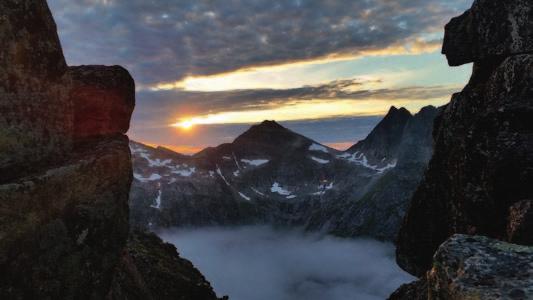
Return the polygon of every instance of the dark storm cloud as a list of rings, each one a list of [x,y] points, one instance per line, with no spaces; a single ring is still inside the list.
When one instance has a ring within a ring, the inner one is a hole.
[[[134,119],[136,123],[145,126],[151,126],[150,123],[156,122],[160,125],[166,126],[170,120],[174,121],[177,116],[204,114],[232,111],[261,110],[276,106],[289,104],[296,101],[333,100],[343,99],[348,100],[371,100],[375,99],[390,100],[408,99],[413,101],[440,98],[445,98],[457,91],[457,87],[451,86],[440,86],[408,87],[393,89],[378,89],[374,90],[362,89],[362,85],[369,82],[356,80],[339,80],[321,85],[287,89],[267,89],[237,90],[214,92],[199,92],[178,90],[158,91],[138,91],[138,101]],[[160,121],[166,119],[167,123]]]
[[[48,0],[56,18],[69,64],[121,64],[131,70],[138,83],[145,85],[161,82],[172,82],[189,75],[202,75],[226,72],[245,67],[310,59],[338,53],[356,53],[367,50],[378,50],[413,39],[424,33],[438,31],[449,18],[465,8],[470,1],[462,0],[355,0],[351,1],[335,0],[285,0],[281,1],[265,0],[182,0],[178,1],[114,0]]]

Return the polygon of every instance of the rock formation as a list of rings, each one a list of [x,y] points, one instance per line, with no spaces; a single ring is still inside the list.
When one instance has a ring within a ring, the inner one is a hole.
[[[512,244],[481,236],[473,236],[457,234],[453,236],[439,247],[434,257],[435,262],[425,281],[420,281],[404,286],[391,295],[390,299],[420,300],[433,299],[530,299],[533,294],[533,248]]]
[[[481,235],[508,240],[507,227],[509,210],[516,202],[533,198],[533,129],[531,121],[533,117],[533,25],[533,7],[530,0],[497,1],[477,0],[469,11],[451,21],[446,27],[443,51],[452,66],[474,61],[473,77],[462,92],[455,95],[437,120],[437,125],[434,132],[435,151],[424,181],[417,190],[399,236],[397,256],[399,265],[414,275],[423,275],[431,266],[433,254],[439,245],[454,233],[463,233]],[[533,228],[529,227],[529,235],[533,235]]]
[[[135,100],[134,81],[127,71],[120,67],[91,66],[67,67],[63,55],[52,17],[45,0],[3,0],[0,6],[0,126],[0,299],[122,299],[120,291],[138,291],[144,289],[145,294],[133,293],[139,299],[181,299],[201,294],[203,299],[217,299],[209,285],[190,263],[180,258],[174,248],[163,243],[155,237],[140,233],[133,235],[129,243],[128,198],[132,176],[129,142],[126,134]],[[171,273],[154,267],[158,263],[181,266]],[[129,274],[135,274],[133,281],[122,280]],[[150,248],[150,254],[141,249]],[[170,286],[171,279],[176,285]]]

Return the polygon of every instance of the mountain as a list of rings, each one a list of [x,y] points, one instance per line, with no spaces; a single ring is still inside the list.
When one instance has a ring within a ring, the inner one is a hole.
[[[366,157],[371,164],[378,165],[386,164],[391,162],[393,158],[398,156],[399,147],[401,143],[404,130],[407,123],[412,117],[411,113],[407,109],[403,108],[397,109],[396,107],[392,106],[384,118],[371,132],[368,137],[354,145],[347,150],[350,153],[364,153]]]
[[[400,267],[421,279],[402,287],[390,299],[533,299],[533,269],[530,263],[533,249],[533,131],[533,3],[529,0],[494,1],[477,0],[467,12],[451,20],[446,26],[443,50],[451,67],[474,62],[472,77],[467,86],[453,97],[437,118],[434,134],[435,148],[424,179],[416,190],[400,231],[397,243],[397,261]]]
[[[422,176],[431,152],[431,131],[433,119],[438,110],[433,107],[427,107],[413,117],[406,109],[392,108],[366,140],[351,148],[359,150],[342,152],[328,147],[292,131],[273,121],[266,121],[253,126],[230,143],[206,149],[192,156],[173,156],[167,151],[134,142],[130,144],[133,156],[134,180],[131,192],[131,221],[134,227],[154,229],[158,227],[252,224],[272,224],[286,226],[302,226],[311,230],[323,230],[344,236],[369,235],[384,239],[393,239],[404,210],[399,210],[394,207],[408,199]],[[399,215],[390,226],[383,227],[375,221],[376,217],[388,219],[389,214]],[[383,206],[379,210],[387,212],[378,216],[368,213],[368,208],[378,202]],[[395,201],[386,201],[389,193],[395,194]],[[353,227],[355,219],[363,225]],[[387,153],[387,157],[376,154]],[[394,172],[398,167],[402,172]]]
[[[0,299],[218,299],[209,284],[190,262],[181,258],[174,247],[164,243],[156,236],[141,232],[130,233],[128,219],[128,200],[132,178],[132,167],[127,132],[135,102],[135,84],[128,71],[119,66],[91,66],[69,67],[65,62],[54,21],[45,0],[21,0],[17,1],[0,1],[1,20],[0,41],[3,46],[0,51],[0,171]]]

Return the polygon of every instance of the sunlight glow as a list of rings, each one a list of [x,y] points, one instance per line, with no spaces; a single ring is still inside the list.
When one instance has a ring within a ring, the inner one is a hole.
[[[182,129],[186,130],[190,130],[195,124],[190,120],[186,120],[176,124],[173,124],[177,126],[175,127],[180,127]]]
[[[417,101],[412,99],[378,100],[347,100],[343,99],[333,100],[316,100],[296,101],[268,109],[256,110],[234,111],[221,112],[213,114],[202,115],[181,119],[169,126],[181,128],[189,128],[198,125],[233,124],[252,124],[264,120],[272,119],[274,115],[276,121],[290,121],[310,119],[319,119],[337,117],[369,116],[385,114],[392,105],[405,107],[414,112],[424,106],[429,105],[439,106],[444,104],[450,99],[444,98],[442,99],[426,99]]]

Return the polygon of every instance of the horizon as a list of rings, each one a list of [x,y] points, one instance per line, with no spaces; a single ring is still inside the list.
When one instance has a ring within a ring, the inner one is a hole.
[[[67,61],[71,65],[97,64],[122,65],[130,71],[136,82],[136,107],[129,132],[131,138],[147,144],[162,145],[187,153],[232,140],[245,127],[269,119],[294,126],[318,142],[340,149],[363,138],[378,118],[384,115],[390,106],[405,107],[412,112],[428,105],[440,106],[449,102],[452,94],[459,91],[469,78],[471,65],[454,68],[449,67],[444,56],[440,53],[444,26],[450,18],[463,12],[471,2],[466,0],[390,2],[386,1],[294,1],[274,2],[263,0],[251,2],[237,1],[226,4],[188,0],[173,5],[159,2],[104,0],[75,1],[50,0],[49,4],[57,23],[58,31]]]
[[[192,156],[208,148],[214,148],[226,143],[232,143],[236,138],[249,130],[252,126],[259,125],[265,122],[270,121],[277,123],[283,127],[312,140],[320,144],[339,151],[347,151],[348,149],[366,138],[379,122],[381,122],[386,115],[372,116],[368,117],[372,119],[367,126],[360,126],[357,133],[360,138],[357,139],[352,142],[336,143],[323,143],[313,137],[316,133],[316,131],[309,131],[305,134],[294,128],[298,128],[298,126],[293,126],[293,124],[301,124],[301,122],[280,122],[276,120],[268,120],[266,119],[256,123],[248,124],[241,124],[243,129],[234,136],[229,136],[225,137],[227,140],[220,141],[219,143],[196,148],[192,147],[155,144],[148,143],[132,139],[133,142],[139,143],[153,148],[162,147],[179,154]],[[389,111],[394,108],[399,109],[405,109],[413,116],[420,112],[420,110],[426,107],[431,107],[440,108],[432,105],[425,106],[415,112],[412,111],[403,107],[397,107],[393,105],[389,109]],[[306,120],[312,122],[317,120]],[[320,125],[324,125],[322,121]],[[238,125],[236,124],[228,124],[231,125]]]

